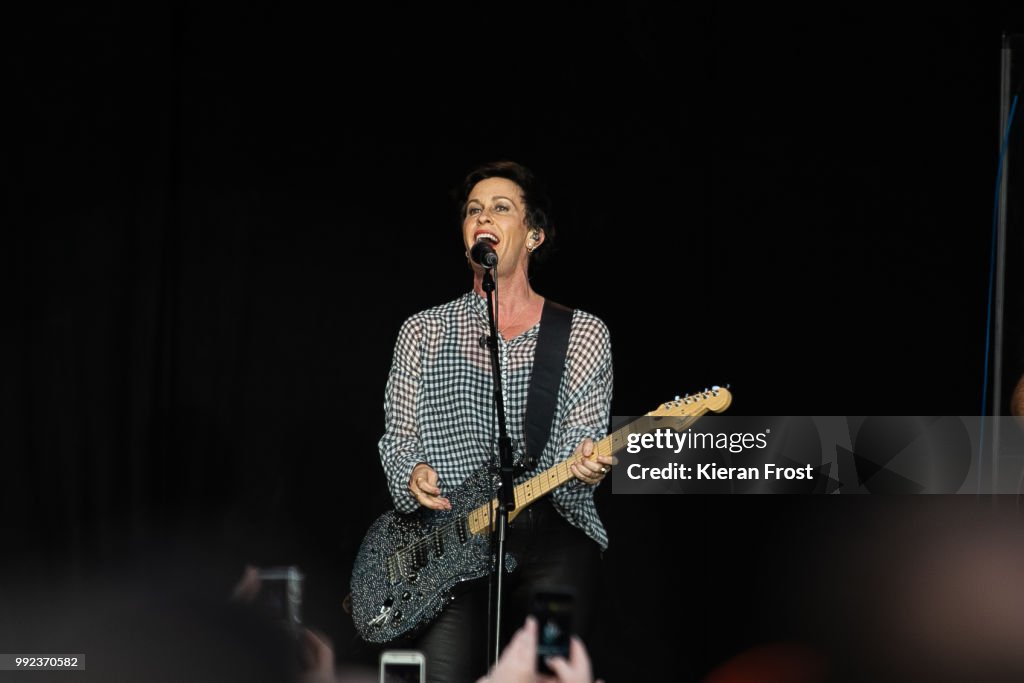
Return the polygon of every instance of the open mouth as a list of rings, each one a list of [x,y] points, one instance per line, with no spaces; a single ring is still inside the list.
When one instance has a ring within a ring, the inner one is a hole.
[[[478,231],[474,233],[474,241],[477,242],[486,241],[491,244],[494,245],[498,244],[500,240],[497,236],[492,233],[484,231]]]

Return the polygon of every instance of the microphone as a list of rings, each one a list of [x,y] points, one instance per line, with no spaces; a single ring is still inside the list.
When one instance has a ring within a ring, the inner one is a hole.
[[[475,243],[470,251],[470,256],[472,261],[485,268],[494,268],[498,262],[498,257],[492,246],[485,240],[480,240]]]

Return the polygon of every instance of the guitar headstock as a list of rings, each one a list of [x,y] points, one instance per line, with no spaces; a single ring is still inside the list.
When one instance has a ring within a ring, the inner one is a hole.
[[[663,404],[647,415],[654,416],[687,416],[699,414],[708,411],[718,413],[727,409],[733,400],[729,389],[715,386],[700,392],[676,398],[672,401]]]

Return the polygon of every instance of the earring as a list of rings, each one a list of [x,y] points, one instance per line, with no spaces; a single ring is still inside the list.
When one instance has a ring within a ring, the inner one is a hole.
[[[532,234],[531,238],[536,241],[540,239],[540,232],[535,230]]]

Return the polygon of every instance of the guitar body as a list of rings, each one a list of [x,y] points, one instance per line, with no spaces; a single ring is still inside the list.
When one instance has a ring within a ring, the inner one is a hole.
[[[437,616],[453,597],[454,589],[460,584],[485,576],[491,568],[490,534],[472,534],[467,527],[467,513],[491,501],[497,477],[485,468],[477,471],[464,482],[448,492],[452,510],[436,511],[423,508],[405,515],[391,510],[377,519],[368,532],[357,554],[351,580],[353,621],[361,636],[368,642],[385,643],[414,632]],[[507,555],[506,566],[512,570],[515,562]]]

